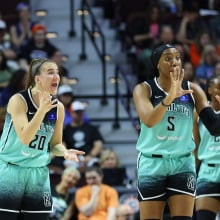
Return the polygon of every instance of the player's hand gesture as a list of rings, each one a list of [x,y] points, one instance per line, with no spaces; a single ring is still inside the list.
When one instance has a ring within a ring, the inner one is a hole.
[[[67,161],[68,160],[79,162],[80,161],[78,157],[78,156],[86,154],[84,153],[86,152],[77,150],[71,149],[69,149],[64,152],[64,157]]]
[[[39,109],[40,109],[45,113],[46,113],[52,109],[53,108],[57,106],[57,101],[56,99],[52,100],[52,96],[47,92],[44,92],[38,91],[39,99]]]
[[[169,95],[173,97],[174,98],[176,98],[186,94],[194,92],[191,90],[183,90],[182,87],[182,83],[184,76],[184,69],[182,69],[178,66],[176,66],[175,68],[174,66],[174,71],[170,72],[171,82],[171,87],[169,93]]]

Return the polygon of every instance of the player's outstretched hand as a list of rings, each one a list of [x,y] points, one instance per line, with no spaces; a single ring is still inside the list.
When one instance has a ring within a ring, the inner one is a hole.
[[[78,156],[86,154],[84,153],[86,152],[72,149],[69,149],[64,152],[64,157],[67,161],[68,160],[79,162],[79,160]]]

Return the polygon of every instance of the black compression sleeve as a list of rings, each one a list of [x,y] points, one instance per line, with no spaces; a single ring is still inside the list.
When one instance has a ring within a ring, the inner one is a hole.
[[[211,135],[215,136],[219,136],[220,134],[220,114],[216,114],[211,107],[207,107],[203,109],[202,109],[200,113],[199,112],[199,116],[203,123],[209,131]]]

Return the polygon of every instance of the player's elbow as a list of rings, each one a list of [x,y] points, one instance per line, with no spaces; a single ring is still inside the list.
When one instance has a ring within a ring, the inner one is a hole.
[[[152,123],[150,120],[146,120],[142,122],[144,123],[146,127],[151,128],[156,124]]]

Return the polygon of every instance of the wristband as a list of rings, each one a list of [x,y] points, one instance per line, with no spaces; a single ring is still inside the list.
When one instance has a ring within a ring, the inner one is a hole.
[[[161,103],[163,105],[161,106],[168,107],[170,106],[170,104],[168,105],[163,102],[163,99]]]

